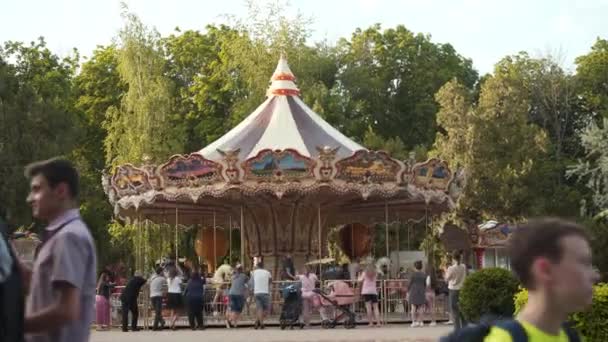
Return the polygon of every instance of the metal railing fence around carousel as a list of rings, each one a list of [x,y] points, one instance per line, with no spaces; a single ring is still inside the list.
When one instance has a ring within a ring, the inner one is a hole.
[[[408,281],[401,279],[378,280],[377,287],[381,320],[385,323],[402,323],[411,321],[411,308],[408,304],[407,291]],[[204,306],[203,310],[205,325],[210,326],[224,326],[228,304],[227,295],[230,283],[206,284],[204,295]],[[443,321],[448,319],[448,305],[447,296],[442,294],[427,297],[430,305],[425,306],[423,315],[424,321]],[[270,291],[271,305],[266,321],[268,325],[278,325],[283,303],[281,292],[282,288],[294,282],[290,281],[273,281]],[[151,328],[154,318],[154,314],[150,299],[148,286],[144,286],[138,298],[139,318],[139,325],[145,329]],[[349,308],[355,313],[357,323],[367,323],[365,303],[360,295],[359,283],[355,281],[343,280],[353,289],[355,296],[353,303]],[[120,299],[120,291],[125,287],[117,287],[110,299],[111,315],[111,326],[120,327],[122,320],[122,305]],[[255,321],[255,301],[252,295],[248,295],[239,322],[242,326],[253,325]],[[176,326],[189,326],[185,306],[180,312]],[[312,324],[319,324],[321,320],[318,308],[312,310],[311,319]],[[168,327],[169,311],[166,307],[166,295],[163,299],[163,316]],[[324,289],[330,281],[326,280],[321,282],[316,286]]]

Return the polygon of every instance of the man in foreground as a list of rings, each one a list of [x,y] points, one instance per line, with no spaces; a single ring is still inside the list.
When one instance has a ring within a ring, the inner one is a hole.
[[[93,322],[96,284],[96,253],[93,238],[79,214],[77,199],[79,192],[79,177],[76,170],[68,160],[53,159],[32,164],[26,168],[25,174],[30,180],[30,191],[27,201],[32,207],[33,217],[47,224],[31,272],[22,262],[20,265],[25,282],[30,284],[30,290],[26,305],[25,329],[28,334],[26,340],[30,342],[48,342],[89,341],[91,322]]]
[[[508,250],[511,260],[511,267],[522,283],[528,290],[528,301],[517,317],[510,330],[495,326],[485,338],[484,342],[517,342],[513,332],[522,329],[530,342],[556,342],[577,341],[578,337],[575,331],[565,328],[563,324],[571,313],[583,310],[591,304],[594,284],[600,277],[592,265],[592,257],[587,235],[582,227],[574,223],[557,219],[543,219],[530,222],[517,228],[510,239]]]

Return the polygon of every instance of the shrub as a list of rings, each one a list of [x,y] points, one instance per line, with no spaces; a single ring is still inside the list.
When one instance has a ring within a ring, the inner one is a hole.
[[[570,320],[574,323],[577,330],[584,337],[586,342],[601,342],[608,341],[608,316],[608,284],[599,284],[594,287],[594,293],[593,302],[590,308],[586,311],[571,315]],[[528,293],[526,289],[521,289],[514,297],[515,311],[519,312],[527,302],[528,297]]]
[[[459,304],[460,310],[468,321],[473,322],[478,322],[480,318],[487,314],[495,315],[505,317],[512,317],[514,310],[514,304],[513,299],[518,290],[518,281],[510,271],[500,268],[486,268],[478,271],[467,277],[460,293]]]

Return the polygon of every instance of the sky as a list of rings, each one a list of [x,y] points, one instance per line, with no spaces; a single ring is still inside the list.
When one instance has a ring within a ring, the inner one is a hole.
[[[556,56],[566,69],[574,71],[574,59],[590,50],[597,37],[608,39],[608,0],[391,0],[290,0],[289,15],[298,11],[305,16],[313,18],[311,41],[327,40],[332,43],[343,37],[348,38],[357,27],[365,28],[379,22],[385,29],[401,24],[416,33],[430,34],[434,43],[451,43],[460,54],[473,60],[474,67],[481,73],[491,72],[494,64],[507,55],[525,51],[536,57],[550,54]],[[83,56],[89,56],[96,46],[110,43],[122,25],[120,0],[0,0],[0,43],[9,40],[29,42],[43,35],[50,49],[61,56],[68,55],[75,46]],[[246,16],[247,10],[244,0],[126,0],[126,4],[148,25],[154,27],[163,35],[169,34],[178,26],[182,31],[188,29],[203,30],[208,23],[226,23],[226,15]]]

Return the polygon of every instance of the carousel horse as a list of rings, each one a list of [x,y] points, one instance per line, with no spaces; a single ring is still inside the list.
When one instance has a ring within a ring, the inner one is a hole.
[[[227,283],[231,282],[231,277],[233,272],[233,268],[228,264],[224,263],[216,269],[212,278],[212,283],[214,284],[215,292],[213,301],[214,309],[214,317],[223,303],[219,299],[223,299],[224,291],[228,286]]]

